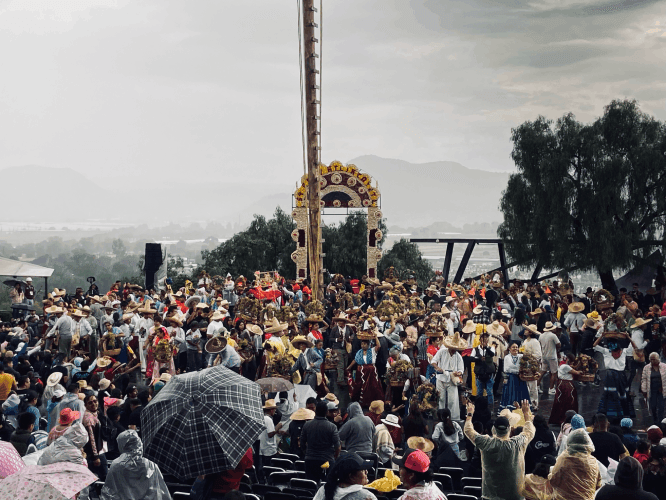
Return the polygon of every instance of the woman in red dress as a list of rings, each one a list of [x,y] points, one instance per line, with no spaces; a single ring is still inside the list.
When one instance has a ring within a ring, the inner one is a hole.
[[[375,347],[371,349],[369,340],[361,340],[361,348],[356,354],[354,359],[347,368],[350,398],[352,401],[359,402],[362,407],[369,407],[372,402],[376,400],[383,400],[384,394],[378,376],[377,370],[375,364],[380,345],[377,332],[375,329]],[[356,366],[356,371],[353,377],[351,370]]]

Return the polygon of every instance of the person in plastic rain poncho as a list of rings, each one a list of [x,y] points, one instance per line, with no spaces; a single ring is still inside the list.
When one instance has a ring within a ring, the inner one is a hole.
[[[594,498],[597,490],[602,487],[602,480],[597,461],[591,454],[595,449],[586,429],[576,429],[569,434],[566,444],[566,451],[559,456],[556,463],[551,472],[549,478],[553,491],[553,498],[559,500],[590,500]]]
[[[64,432],[65,433],[44,449],[37,465],[47,465],[59,462],[69,462],[79,464],[87,467],[87,463],[83,455],[82,450],[89,440],[88,432],[81,423],[74,423]]]
[[[101,492],[101,500],[166,500],[171,498],[162,475],[157,465],[142,456],[142,441],[134,430],[128,430],[120,434],[117,438],[118,447],[121,454],[113,463],[109,469],[106,480]]]

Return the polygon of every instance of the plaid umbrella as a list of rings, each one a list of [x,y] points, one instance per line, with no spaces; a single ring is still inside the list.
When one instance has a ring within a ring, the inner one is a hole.
[[[25,467],[25,465],[20,455],[14,446],[8,442],[0,441],[0,479],[3,479]]]
[[[259,385],[222,366],[217,366],[200,371],[175,376],[160,390],[158,394],[141,412],[141,429],[145,457],[157,463],[163,472],[185,479],[235,468],[243,456],[265,428]]]
[[[266,392],[285,392],[290,390],[294,388],[293,384],[289,381],[285,379],[277,377],[269,377],[267,378],[263,378],[256,381],[259,385],[262,390]]]
[[[39,500],[51,499],[56,500],[67,500],[72,498],[84,488],[96,481],[97,477],[84,466],[68,462],[59,462],[45,466],[29,465],[0,481],[0,498],[6,499]]]

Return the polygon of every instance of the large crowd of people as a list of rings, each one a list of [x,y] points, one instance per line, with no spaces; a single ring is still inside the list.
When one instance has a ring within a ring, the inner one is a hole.
[[[391,268],[384,279],[332,276],[321,301],[314,299],[308,279],[288,280],[271,273],[256,273],[253,279],[201,275],[176,291],[166,281],[159,291],[117,281],[108,292],[54,289],[36,308],[34,288],[18,285],[11,290],[15,313],[0,329],[0,439],[11,443],[27,463],[73,462],[85,465],[104,483],[101,498],[169,498],[169,492],[158,465],[141,456],[141,412],[175,375],[221,365],[261,385],[265,429],[236,468],[194,482],[191,498],[212,498],[238,491],[244,472],[253,469],[258,483],[267,482],[275,458],[303,462],[302,470],[322,487],[312,494],[316,500],[372,499],[391,489],[404,489],[403,499],[443,499],[447,491],[433,476],[443,468],[461,468],[465,477],[480,478],[478,496],[490,499],[567,499],[666,498],[666,462],[664,404],[666,381],[665,344],[666,306],[663,288],[574,291],[573,283],[504,283],[501,274],[451,285],[436,277],[423,288],[411,277],[399,282]],[[588,416],[579,414],[579,390],[599,386],[599,407]],[[653,424],[643,436],[635,427],[636,405],[647,405]],[[272,377],[304,390],[269,389],[264,380]],[[386,469],[386,475],[368,484],[368,470]]]

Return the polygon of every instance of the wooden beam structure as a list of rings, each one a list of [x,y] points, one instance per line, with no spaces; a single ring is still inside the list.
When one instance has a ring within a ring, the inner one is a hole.
[[[307,167],[308,177],[308,241],[307,239],[309,272],[313,299],[322,300],[324,288],[323,277],[323,263],[321,233],[320,178],[319,111],[320,101],[317,97],[319,87],[317,77],[319,73],[316,62],[319,57],[316,50],[316,44],[320,42],[315,35],[315,30],[318,26],[315,20],[316,9],[313,0],[303,0],[303,49],[305,76],[304,94],[305,98]]]

